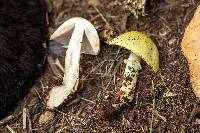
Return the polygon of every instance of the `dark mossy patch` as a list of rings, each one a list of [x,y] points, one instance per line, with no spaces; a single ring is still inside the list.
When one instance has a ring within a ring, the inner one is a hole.
[[[46,41],[47,34],[48,32],[46,22],[46,8],[44,3],[40,0],[1,0],[0,3],[0,119],[13,110],[16,105],[25,95],[28,91],[30,87],[34,82],[37,77],[41,74],[44,64],[45,57],[46,51],[42,44]]]

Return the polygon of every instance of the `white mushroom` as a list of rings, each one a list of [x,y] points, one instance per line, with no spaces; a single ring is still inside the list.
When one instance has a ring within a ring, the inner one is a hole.
[[[51,39],[59,43],[63,44],[68,47],[65,58],[65,70],[63,80],[63,85],[61,86],[55,87],[50,91],[47,103],[47,107],[51,109],[57,107],[65,101],[70,94],[78,90],[77,89],[77,88],[79,80],[79,65],[80,57],[81,53],[96,55],[99,53],[100,47],[100,43],[99,39],[98,34],[95,28],[88,20],[78,17],[67,20],[52,34]]]

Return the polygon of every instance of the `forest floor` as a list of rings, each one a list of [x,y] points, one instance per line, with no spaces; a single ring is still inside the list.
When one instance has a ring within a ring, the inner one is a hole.
[[[79,91],[68,101],[55,111],[51,120],[43,124],[39,120],[40,116],[46,111],[44,101],[49,89],[56,84],[61,82],[62,78],[55,75],[49,65],[47,64],[43,75],[32,88],[31,91],[19,105],[14,113],[14,117],[4,126],[0,127],[0,132],[5,133],[12,129],[17,133],[27,132],[44,133],[90,132],[111,132],[116,133],[120,132],[145,133],[149,132],[166,133],[196,133],[200,132],[200,105],[193,92],[190,82],[187,62],[180,49],[180,45],[184,32],[185,28],[191,19],[196,8],[200,3],[198,0],[159,0],[147,4],[145,16],[141,16],[137,19],[123,8],[119,0],[95,0],[91,3],[92,0],[53,0],[54,4],[57,8],[58,13],[55,18],[59,24],[72,17],[79,16],[86,18],[96,27],[101,39],[101,50],[99,55],[95,56],[82,54],[80,72],[80,79]],[[155,43],[159,51],[161,75],[155,74],[149,66],[144,62],[142,62],[142,70],[139,72],[137,86],[135,92],[135,99],[131,105],[123,109],[113,116],[106,119],[100,119],[94,114],[98,111],[96,107],[109,93],[113,93],[117,88],[117,82],[124,72],[123,60],[128,57],[129,51],[125,49],[119,49],[118,47],[110,46],[103,42],[110,33],[111,28],[114,32],[114,36],[118,35],[127,31],[137,30],[147,34]],[[22,112],[23,108],[26,108],[29,115],[27,122],[28,124],[26,129],[22,129],[22,121],[23,117]],[[63,60],[62,55],[59,59]],[[57,27],[51,30],[55,30]]]

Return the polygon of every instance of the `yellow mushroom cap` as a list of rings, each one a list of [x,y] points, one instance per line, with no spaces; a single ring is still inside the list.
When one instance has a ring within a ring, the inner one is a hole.
[[[130,31],[132,32],[127,32],[115,38],[110,41],[109,40],[109,44],[114,45],[118,45],[127,49],[133,52],[133,53],[141,58],[149,65],[153,68],[154,72],[157,72],[159,69],[159,53],[157,48],[153,41],[148,37],[144,34],[140,32],[136,31]]]

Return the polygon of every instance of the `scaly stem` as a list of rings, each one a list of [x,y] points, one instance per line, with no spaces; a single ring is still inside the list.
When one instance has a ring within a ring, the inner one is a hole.
[[[122,78],[122,82],[121,86],[114,95],[112,94],[110,94],[108,98],[104,99],[103,100],[100,104],[97,105],[97,111],[96,113],[98,118],[103,118],[103,119],[108,117],[119,111],[121,108],[123,106],[131,102],[133,102],[132,101],[134,97],[134,93],[137,81],[137,78],[138,72],[141,68],[140,62],[140,58],[134,54],[132,52],[129,57],[125,62],[126,65],[124,73]]]
[[[134,54],[132,52],[129,57],[126,61],[125,64],[126,62],[126,67],[124,72],[123,77],[122,85],[117,93],[117,97],[118,96],[120,100],[119,99],[119,103],[115,103],[117,104],[113,105],[118,107],[126,103],[128,103],[132,101],[134,97],[134,93],[137,81],[137,78],[138,72],[141,68],[140,62],[140,58]]]

